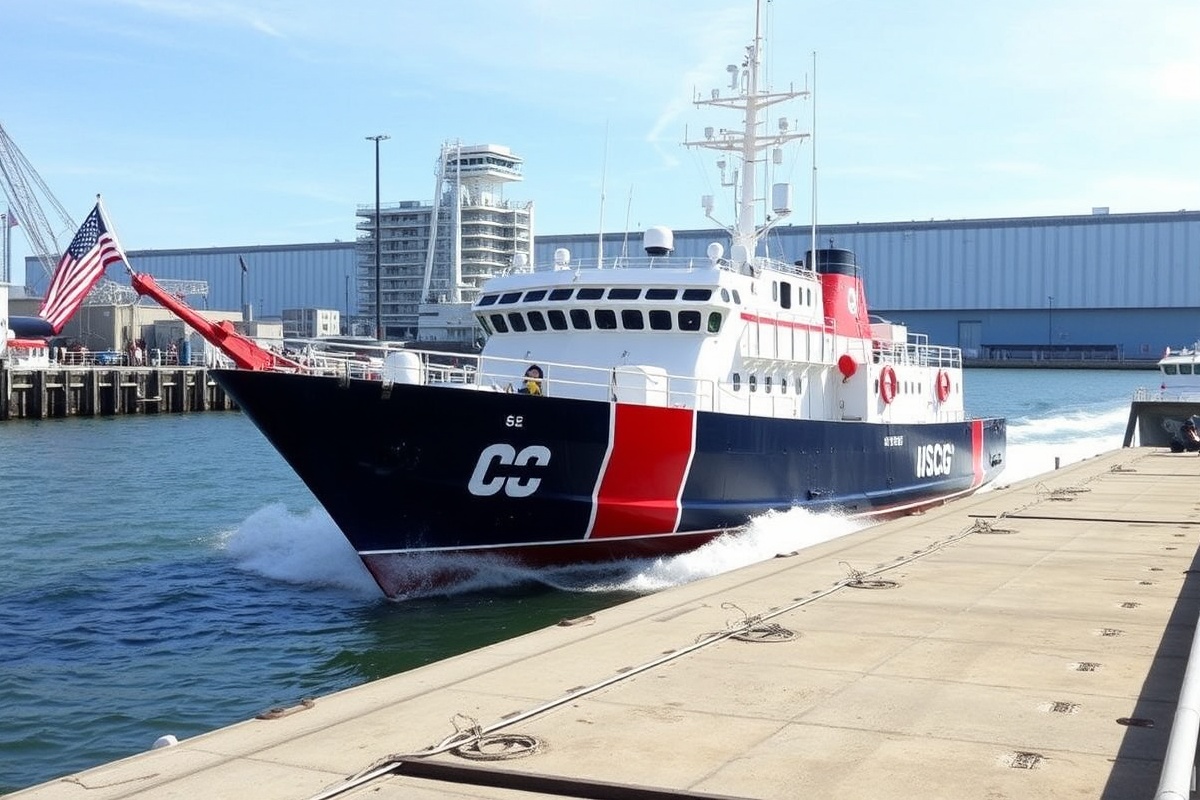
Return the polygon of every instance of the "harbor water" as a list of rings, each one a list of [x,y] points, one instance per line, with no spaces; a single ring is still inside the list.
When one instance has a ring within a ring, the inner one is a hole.
[[[745,532],[684,556],[606,568],[491,572],[439,596],[391,602],[384,599],[328,516],[253,426],[237,412],[0,422],[0,541],[6,564],[0,575],[0,794],[148,749],[163,734],[184,738],[468,650],[674,585],[711,575],[859,529],[864,523],[796,510],[755,520]],[[1009,459],[999,484],[1020,480],[1120,446],[1133,390],[1158,384],[1154,371],[978,370],[965,373],[968,413],[1009,418]]]

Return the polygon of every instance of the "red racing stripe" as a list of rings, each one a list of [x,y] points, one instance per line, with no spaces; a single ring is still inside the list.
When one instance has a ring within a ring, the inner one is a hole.
[[[974,420],[971,425],[972,443],[972,458],[974,473],[972,488],[978,487],[983,483],[985,472],[983,461],[984,457],[984,447],[983,424],[982,420]]]
[[[679,497],[691,459],[695,415],[693,410],[622,404],[616,404],[612,449],[597,492],[595,517],[590,537],[599,538],[674,532],[679,518]]]

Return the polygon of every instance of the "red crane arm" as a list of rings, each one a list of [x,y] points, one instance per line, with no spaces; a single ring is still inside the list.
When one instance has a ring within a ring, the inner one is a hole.
[[[229,321],[214,323],[206,319],[177,297],[164,290],[151,276],[143,273],[131,273],[131,285],[140,295],[149,297],[176,315],[208,341],[232,359],[239,368],[253,370],[270,370],[303,371],[303,367],[297,363],[263,348],[250,339],[237,332]]]

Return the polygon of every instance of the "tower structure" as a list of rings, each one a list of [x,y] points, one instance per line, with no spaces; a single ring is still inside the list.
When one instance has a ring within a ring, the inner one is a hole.
[[[486,279],[515,263],[531,262],[533,235],[533,203],[509,200],[504,197],[504,185],[522,180],[522,159],[505,146],[490,144],[466,146],[458,142],[446,142],[438,155],[433,203],[405,201],[380,207],[380,237],[383,338],[416,340],[469,349],[480,336],[469,310]],[[358,310],[361,315],[374,306],[375,206],[360,206],[357,212],[359,237]]]

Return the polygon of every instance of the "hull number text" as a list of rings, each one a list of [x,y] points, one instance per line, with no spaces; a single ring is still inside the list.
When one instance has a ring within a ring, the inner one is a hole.
[[[476,464],[468,486],[470,493],[477,496],[493,496],[503,491],[507,496],[517,498],[530,496],[536,491],[542,479],[535,475],[550,462],[551,453],[548,448],[538,445],[527,446],[519,451],[507,444],[492,444],[482,451]]]

